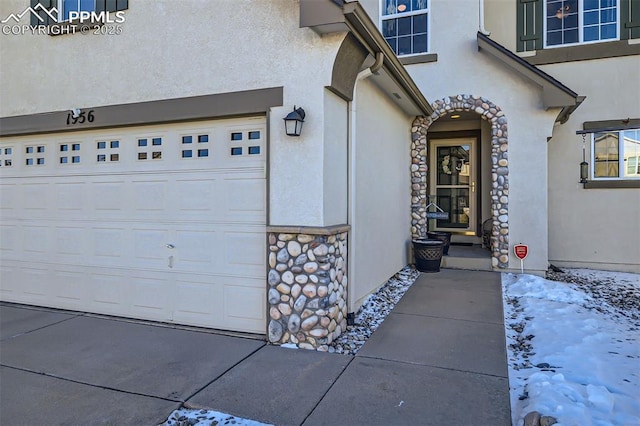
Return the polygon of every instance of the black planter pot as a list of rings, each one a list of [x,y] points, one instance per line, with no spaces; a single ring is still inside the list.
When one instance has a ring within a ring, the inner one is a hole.
[[[443,253],[444,242],[437,240],[413,240],[413,248],[416,268],[421,272],[439,272]]]
[[[442,241],[444,245],[443,251],[443,255],[448,255],[450,245],[451,237],[451,232],[436,231],[432,231],[427,233],[428,239]]]

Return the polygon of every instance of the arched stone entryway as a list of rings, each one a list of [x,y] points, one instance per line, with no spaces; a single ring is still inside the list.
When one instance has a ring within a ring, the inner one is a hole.
[[[428,117],[420,116],[415,119],[412,126],[411,163],[412,191],[412,238],[425,238],[427,231],[426,209],[428,190],[427,186],[428,172],[427,134],[430,126],[439,118],[455,111],[466,111],[475,112],[491,124],[491,175],[492,185],[491,206],[493,223],[491,240],[492,262],[493,267],[508,268],[509,255],[508,197],[509,193],[508,141],[507,120],[500,108],[486,99],[473,95],[456,95],[436,101],[433,105],[434,113]]]

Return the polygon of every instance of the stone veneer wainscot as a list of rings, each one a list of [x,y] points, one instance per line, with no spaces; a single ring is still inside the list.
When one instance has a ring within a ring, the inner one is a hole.
[[[439,118],[452,112],[466,111],[475,112],[491,124],[491,166],[492,188],[491,202],[492,214],[492,235],[491,239],[492,261],[492,267],[507,268],[509,261],[509,225],[508,221],[509,189],[508,139],[507,120],[502,110],[491,102],[479,96],[465,95],[452,96],[436,101],[432,106],[435,112],[429,117],[418,117],[413,121],[412,130],[411,158],[412,198],[411,208],[412,222],[411,231],[413,239],[421,239],[426,237],[427,228],[426,211],[428,189],[427,185],[428,167],[427,136],[428,130],[432,123]]]
[[[269,309],[268,324],[268,340],[274,344],[295,344],[300,348],[327,351],[328,345],[346,329],[347,305],[347,238],[349,227],[346,225],[322,228],[302,227],[268,227],[268,292],[267,296]]]

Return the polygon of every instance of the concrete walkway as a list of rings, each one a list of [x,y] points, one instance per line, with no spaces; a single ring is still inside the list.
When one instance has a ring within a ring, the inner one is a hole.
[[[26,424],[33,425],[80,424],[157,425],[181,405],[210,409],[277,425],[469,425],[473,424],[510,425],[509,396],[501,295],[500,275],[488,272],[444,270],[436,274],[422,274],[392,312],[355,357],[268,346],[263,341],[192,330],[186,330],[96,316],[0,304],[0,424]]]

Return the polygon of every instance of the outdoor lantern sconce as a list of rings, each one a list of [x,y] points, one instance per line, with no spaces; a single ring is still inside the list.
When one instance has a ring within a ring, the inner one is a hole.
[[[581,163],[580,164],[580,183],[585,184],[588,182],[588,164],[586,161],[585,150],[586,152],[586,136],[583,132],[582,136],[583,142],[582,152],[583,154],[583,159]]]
[[[580,163],[580,183],[584,184],[587,183],[588,173],[588,164],[585,160]]]
[[[304,123],[305,113],[304,108],[296,108],[295,105],[293,111],[291,112],[284,118],[286,135],[291,136],[300,136],[303,123]]]

